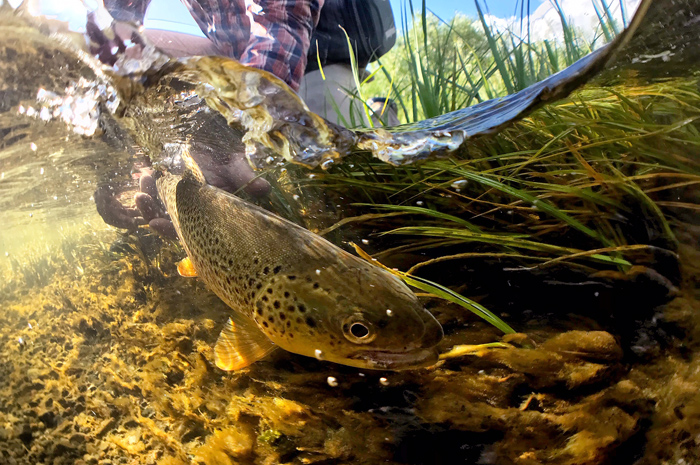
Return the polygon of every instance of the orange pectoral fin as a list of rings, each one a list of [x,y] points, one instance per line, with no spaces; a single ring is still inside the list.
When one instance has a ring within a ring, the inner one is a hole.
[[[214,351],[215,355],[215,363],[221,369],[227,371],[238,370],[246,367],[269,354],[276,346],[258,329],[254,325],[242,318],[237,318],[238,323],[234,322],[232,318],[229,318],[217,341]]]
[[[190,258],[186,257],[177,264],[177,269],[179,274],[184,277],[197,277],[198,274]]]

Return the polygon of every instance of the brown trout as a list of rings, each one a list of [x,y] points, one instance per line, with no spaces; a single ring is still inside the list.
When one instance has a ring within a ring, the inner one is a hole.
[[[264,357],[277,346],[294,353],[351,366],[369,369],[403,370],[433,365],[439,359],[436,346],[443,336],[442,327],[401,280],[390,273],[346,252],[317,235],[250,203],[208,184],[188,154],[182,154],[187,168],[182,176],[165,173],[158,181],[158,189],[188,256],[179,268],[182,274],[200,277],[233,311],[215,346],[216,365],[225,370],[241,369]]]

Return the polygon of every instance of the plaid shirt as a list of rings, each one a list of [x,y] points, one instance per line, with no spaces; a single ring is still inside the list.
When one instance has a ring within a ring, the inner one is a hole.
[[[222,54],[235,58],[244,64],[268,71],[285,81],[293,89],[297,91],[306,66],[307,55],[313,30],[317,23],[324,0],[182,0],[205,35],[215,44]],[[146,9],[150,0],[105,0],[105,6],[116,19],[143,21]]]

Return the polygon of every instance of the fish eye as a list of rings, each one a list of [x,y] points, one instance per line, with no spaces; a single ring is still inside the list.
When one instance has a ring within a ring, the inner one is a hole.
[[[360,339],[368,336],[369,334],[369,330],[364,324],[360,323],[355,323],[350,326],[350,331],[352,335]]]
[[[361,314],[354,314],[345,319],[342,328],[345,338],[354,343],[361,344],[365,344],[374,340],[376,336],[376,332],[374,332],[371,323],[364,319]]]

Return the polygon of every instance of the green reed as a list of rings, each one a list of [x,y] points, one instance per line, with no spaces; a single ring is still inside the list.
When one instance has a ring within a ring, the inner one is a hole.
[[[700,146],[700,93],[695,79],[601,88],[589,86],[566,99],[543,108],[495,136],[472,139],[450,157],[403,166],[391,166],[362,153],[344,163],[293,182],[296,189],[315,188],[333,202],[346,204],[342,219],[324,232],[341,230],[351,223],[354,236],[372,237],[373,257],[389,262],[394,255],[418,251],[424,258],[413,264],[406,274],[417,279],[426,266],[438,266],[454,260],[505,258],[526,267],[539,268],[563,264],[592,272],[608,268],[628,270],[640,252],[651,252],[652,246],[675,249],[675,227],[699,208],[683,194],[700,184],[700,163],[694,155]],[[600,22],[599,33],[591,43],[571,27],[559,2],[553,2],[561,19],[564,41],[530,42],[524,15],[518,31],[497,31],[490,27],[479,4],[476,25],[460,16],[447,23],[429,15],[425,2],[417,15],[410,1],[402,16],[404,35],[374,73],[374,82],[364,83],[362,95],[381,95],[380,89],[397,101],[401,116],[408,122],[434,116],[517,91],[569,65],[621,31],[628,21],[623,7],[623,25],[612,20],[611,4],[597,0],[596,11]]]

